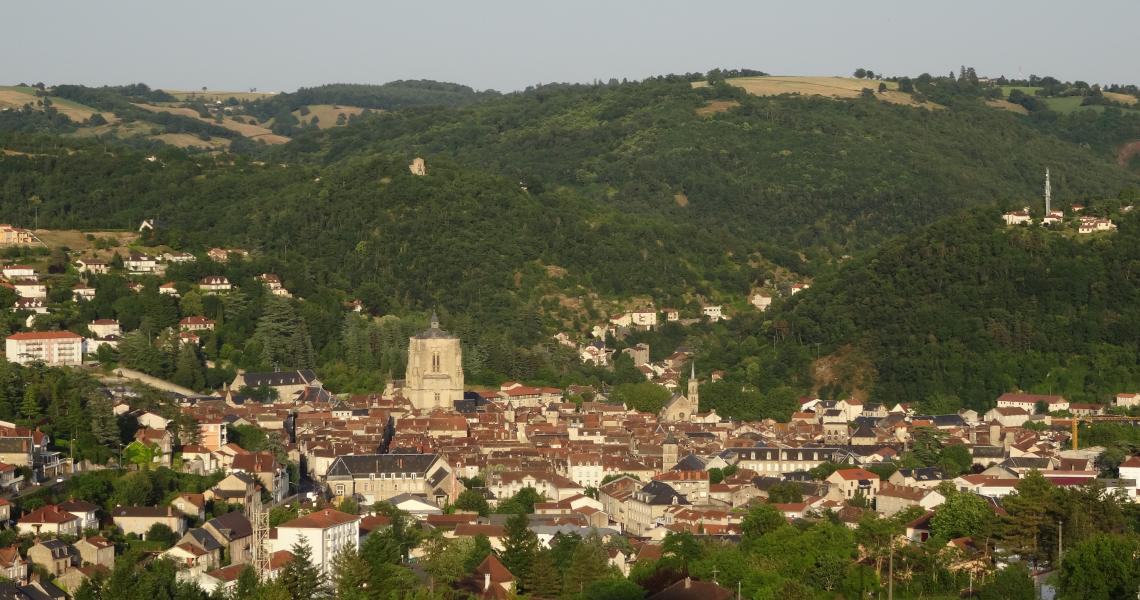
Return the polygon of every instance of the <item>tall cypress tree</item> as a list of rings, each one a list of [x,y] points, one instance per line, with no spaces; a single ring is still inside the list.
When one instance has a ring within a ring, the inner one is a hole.
[[[536,534],[529,529],[529,521],[527,515],[520,512],[510,517],[505,524],[505,534],[503,540],[503,550],[501,557],[503,564],[517,578],[524,578],[530,571],[531,567],[539,548],[539,544]]]
[[[327,597],[326,582],[324,575],[317,567],[312,564],[310,545],[303,539],[292,546],[291,551],[294,556],[293,560],[286,564],[280,576],[281,581],[288,591],[293,600],[308,600]]]

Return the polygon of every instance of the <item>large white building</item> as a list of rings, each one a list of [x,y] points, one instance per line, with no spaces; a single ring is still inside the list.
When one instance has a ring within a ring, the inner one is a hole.
[[[452,408],[454,402],[463,399],[464,378],[460,339],[440,329],[438,317],[433,313],[430,328],[410,338],[404,395],[416,409],[429,410],[436,408]]]
[[[347,547],[351,547],[354,551],[359,551],[359,525],[360,517],[331,509],[322,509],[278,525],[276,529],[277,535],[273,542],[273,551],[291,550],[294,545],[303,540],[312,550],[311,560],[313,565],[321,569],[327,575],[331,573],[333,560]]]
[[[82,361],[83,337],[70,331],[50,331],[48,332],[22,332],[11,335],[6,338],[5,354],[8,361],[22,365],[40,361],[50,366],[80,365]]]

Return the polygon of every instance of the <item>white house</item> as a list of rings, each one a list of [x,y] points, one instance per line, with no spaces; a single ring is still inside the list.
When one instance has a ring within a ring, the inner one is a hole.
[[[759,292],[754,292],[750,298],[750,303],[756,308],[761,311],[765,311],[772,305],[772,297]]]
[[[360,517],[331,509],[322,509],[281,524],[277,526],[277,537],[273,541],[273,551],[290,550],[294,544],[304,540],[312,550],[311,563],[324,571],[326,575],[330,574],[333,561],[337,555],[347,547],[351,547],[354,551],[359,551],[359,535],[358,530]]]
[[[1031,218],[1028,207],[1024,207],[1022,210],[1010,212],[1003,214],[1003,220],[1006,225],[1024,225],[1030,223]]]
[[[721,305],[706,305],[702,307],[702,314],[712,322],[716,322],[724,318],[722,307]]]

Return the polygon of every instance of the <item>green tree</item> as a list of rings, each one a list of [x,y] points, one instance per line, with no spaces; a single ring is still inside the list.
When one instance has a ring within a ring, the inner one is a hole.
[[[528,573],[538,551],[540,542],[534,532],[530,530],[528,517],[522,512],[509,517],[505,524],[501,560],[506,568],[517,577]]]
[[[759,504],[750,509],[741,522],[742,548],[747,551],[756,545],[762,536],[768,533],[786,525],[787,521],[783,514],[775,507],[769,504]]]
[[[331,573],[331,582],[333,591],[337,600],[366,600],[369,596],[367,587],[372,577],[370,566],[352,546],[346,546],[333,558]]]
[[[552,552],[548,549],[539,549],[536,553],[534,558],[526,573],[522,575],[527,593],[535,598],[557,598],[562,592],[562,582],[561,573],[554,562]]]
[[[303,538],[290,548],[294,558],[286,564],[279,576],[281,581],[293,600],[306,600],[326,597],[326,583],[324,575],[319,568],[313,565],[311,558],[311,548]]]
[[[932,535],[942,539],[951,539],[964,536],[971,536],[977,539],[982,538],[988,532],[992,530],[994,515],[984,499],[974,494],[958,492],[950,494],[944,503],[937,510],[931,520]]]
[[[311,339],[305,321],[298,316],[289,300],[274,296],[267,300],[254,332],[253,341],[259,344],[262,349],[261,364],[267,367],[283,369],[308,369],[314,366],[314,357]]]
[[[795,482],[788,481],[775,484],[769,490],[769,502],[774,503],[799,503],[803,501],[801,487]]]
[[[482,516],[487,516],[490,512],[490,507],[485,497],[477,490],[467,489],[458,496],[454,505],[456,509],[466,511],[475,512]]]
[[[1135,560],[1140,551],[1140,538],[1134,535],[1097,534],[1067,550],[1061,564],[1059,579],[1059,597],[1065,600],[1078,598],[1095,600],[1134,597],[1140,587],[1140,561]]]
[[[165,547],[171,546],[176,542],[178,538],[170,527],[162,523],[154,523],[147,531],[145,535],[146,540],[160,543]]]
[[[580,591],[594,581],[612,574],[608,563],[609,557],[600,537],[595,530],[586,536],[576,547],[565,570],[564,583],[564,592],[568,595]]]
[[[1033,600],[1037,597],[1035,587],[1029,570],[1024,562],[1018,562],[1010,565],[1003,569],[997,571],[993,579],[978,590],[978,597],[982,600]]]

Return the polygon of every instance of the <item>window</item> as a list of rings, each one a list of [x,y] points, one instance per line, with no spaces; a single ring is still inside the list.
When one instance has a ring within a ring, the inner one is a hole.
[[[440,357],[439,352],[433,352],[432,357],[432,372],[440,372]]]
[[[342,484],[336,484],[335,489],[336,495],[341,496],[345,495],[344,494],[344,485]]]

